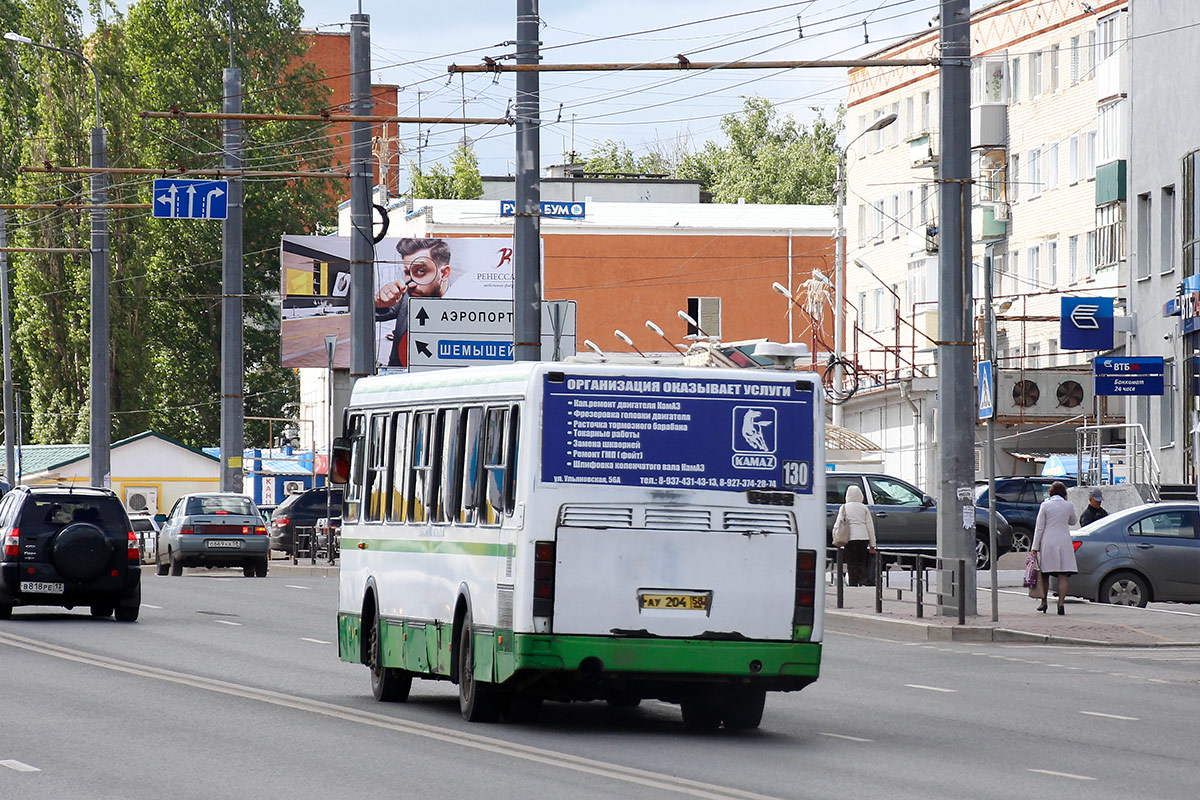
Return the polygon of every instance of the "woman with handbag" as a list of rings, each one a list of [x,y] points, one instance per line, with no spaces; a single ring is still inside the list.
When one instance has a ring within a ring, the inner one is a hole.
[[[849,586],[870,585],[874,584],[867,570],[868,553],[874,553],[876,548],[876,539],[873,521],[869,508],[864,504],[865,496],[859,487],[851,485],[846,492],[844,501],[835,521],[833,531],[833,544],[844,549]]]
[[[1031,550],[1031,555],[1036,558],[1046,590],[1042,595],[1038,611],[1046,613],[1049,577],[1054,576],[1058,578],[1057,595],[1058,599],[1057,612],[1060,616],[1065,614],[1064,603],[1068,587],[1068,577],[1078,571],[1069,527],[1078,523],[1078,517],[1073,505],[1067,498],[1067,491],[1063,482],[1057,481],[1051,485],[1048,498],[1039,508]]]

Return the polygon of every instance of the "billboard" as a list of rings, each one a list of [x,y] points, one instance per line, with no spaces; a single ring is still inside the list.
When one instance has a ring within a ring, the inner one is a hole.
[[[442,298],[512,300],[514,281],[511,238],[416,239],[418,238],[387,238],[375,245],[374,275],[376,358],[377,367],[407,368],[409,308],[411,298]],[[331,236],[284,236],[281,245],[281,364],[286,367],[326,367],[325,335],[338,335],[335,368],[350,368],[350,238]]]

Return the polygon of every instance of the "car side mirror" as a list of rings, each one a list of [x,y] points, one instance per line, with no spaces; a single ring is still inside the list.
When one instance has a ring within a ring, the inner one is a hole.
[[[925,507],[931,507],[935,505],[935,500],[931,496],[926,494],[922,498],[922,505]]]
[[[162,513],[158,513],[154,515],[154,520],[161,525],[163,523],[167,520],[167,516]]]

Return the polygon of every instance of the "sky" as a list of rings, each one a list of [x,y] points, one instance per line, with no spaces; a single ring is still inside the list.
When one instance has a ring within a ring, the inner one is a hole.
[[[680,52],[693,61],[771,60],[857,57],[929,28],[941,3],[936,0],[544,0],[539,5],[544,63],[624,63],[673,62]],[[846,69],[785,71],[579,72],[541,74],[542,166],[563,162],[564,152],[587,153],[608,139],[622,141],[635,151],[700,149],[708,139],[721,140],[720,117],[741,109],[744,96],[761,95],[802,123],[812,120],[814,105],[831,117],[846,95]],[[463,114],[481,117],[503,117],[516,90],[513,74],[448,76],[447,64],[482,64],[482,57],[510,54],[515,33],[516,0],[452,0],[448,2],[399,4],[389,0],[302,0],[305,27],[342,31],[359,8],[371,18],[373,82],[400,85],[398,114],[426,116]],[[462,126],[427,126],[419,140],[416,126],[405,125],[400,132],[406,159],[423,163],[446,159],[464,135]],[[483,174],[512,174],[516,141],[511,128],[467,128]],[[601,42],[574,43],[614,36]]]

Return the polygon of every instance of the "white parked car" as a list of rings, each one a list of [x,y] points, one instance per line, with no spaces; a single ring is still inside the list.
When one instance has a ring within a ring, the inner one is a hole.
[[[140,557],[141,563],[151,563],[155,561],[157,535],[160,526],[153,516],[147,513],[130,512],[129,517],[133,530],[139,541]]]

